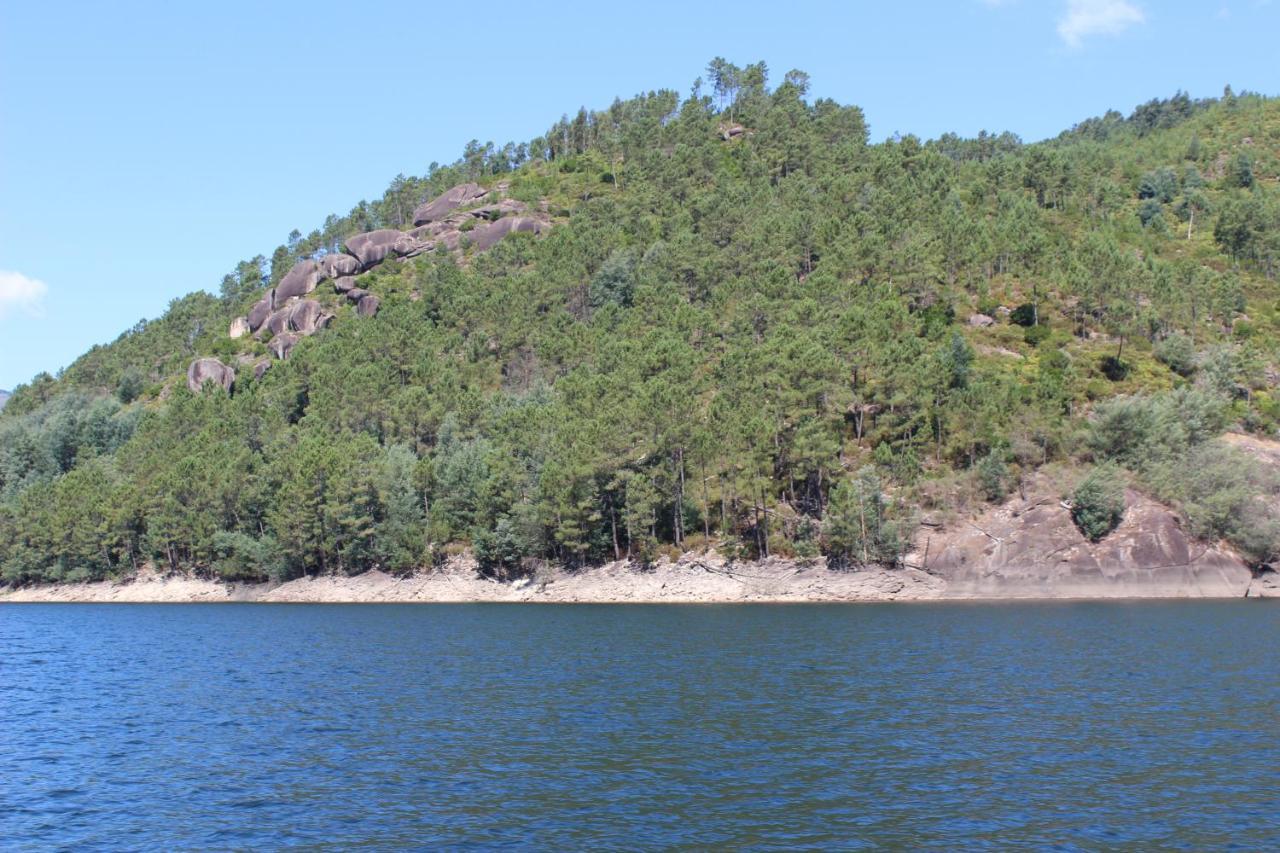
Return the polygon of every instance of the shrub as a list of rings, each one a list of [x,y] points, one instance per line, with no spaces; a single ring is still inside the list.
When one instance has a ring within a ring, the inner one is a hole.
[[[980,460],[975,469],[979,486],[986,500],[993,503],[1002,501],[1008,494],[1010,483],[1010,472],[1001,455],[993,450]]]
[[[1196,370],[1196,352],[1194,343],[1189,335],[1181,332],[1175,332],[1157,343],[1154,350],[1155,357],[1172,371],[1184,377],[1188,377]]]
[[[1117,528],[1123,518],[1125,507],[1124,486],[1117,468],[1109,463],[1095,467],[1077,487],[1071,496],[1072,506],[1071,512],[1072,520],[1083,535],[1092,542],[1098,542]]]
[[[1031,327],[1037,324],[1038,314],[1036,306],[1031,303],[1025,303],[1016,307],[1010,314],[1010,321],[1015,324],[1025,327]]]
[[[1102,373],[1109,381],[1114,382],[1122,381],[1127,378],[1130,372],[1130,366],[1125,362],[1114,356],[1105,356],[1100,363],[1100,369]]]
[[[1044,324],[1027,327],[1024,332],[1024,342],[1030,346],[1037,347],[1051,336],[1051,331],[1048,326]]]

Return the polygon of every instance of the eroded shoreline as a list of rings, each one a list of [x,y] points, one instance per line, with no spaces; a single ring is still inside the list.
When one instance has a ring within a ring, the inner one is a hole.
[[[482,577],[466,562],[402,578],[375,571],[359,575],[303,578],[281,583],[232,583],[181,575],[164,576],[149,571],[118,581],[33,586],[0,591],[0,602],[199,603],[238,602],[285,603],[659,603],[681,604],[1052,600],[1280,598],[1280,577],[1272,574],[1242,582],[1234,578],[1187,583],[1184,578],[1084,578],[1072,583],[1028,584],[994,577],[986,584],[957,582],[913,568],[830,571],[822,561],[773,560],[731,564],[718,559],[688,558],[640,571],[623,561],[580,571],[549,570],[509,584]]]

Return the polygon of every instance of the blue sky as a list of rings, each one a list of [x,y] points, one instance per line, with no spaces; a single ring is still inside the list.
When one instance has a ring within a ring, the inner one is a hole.
[[[1280,95],[1280,63],[1274,58],[1280,3],[1263,0],[951,0],[947,2],[736,2],[728,12],[688,2],[511,4],[219,2],[26,3],[0,0],[0,388],[11,388],[42,370],[57,371],[94,343],[107,342],[141,318],[158,316],[172,298],[202,288],[212,291],[238,260],[271,251],[295,227],[305,232],[364,198],[377,197],[396,173],[421,174],[432,161],[452,162],[468,140],[528,140],[577,106],[605,107],[614,97],[667,86],[685,93],[713,55],[741,64],[764,59],[776,80],[791,67],[811,73],[813,94],[863,106],[876,141],[898,132],[931,137],[947,131],[1012,130],[1028,141],[1050,136],[1084,118],[1184,89],[1195,96],[1218,95],[1225,85]]]

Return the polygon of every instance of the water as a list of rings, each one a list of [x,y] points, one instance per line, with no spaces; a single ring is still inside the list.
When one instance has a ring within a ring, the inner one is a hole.
[[[154,605],[0,605],[0,843],[7,848],[520,847],[555,848],[784,847],[1035,848],[1274,848],[1280,845],[1280,608],[1273,602],[1208,603],[694,607],[505,605],[380,606]]]

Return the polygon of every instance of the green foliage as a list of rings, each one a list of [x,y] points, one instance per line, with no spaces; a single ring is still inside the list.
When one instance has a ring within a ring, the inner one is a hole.
[[[1123,481],[1119,472],[1114,466],[1101,465],[1094,467],[1073,492],[1071,498],[1072,507],[1071,512],[1073,521],[1082,534],[1092,542],[1097,542],[1104,538],[1121,523],[1126,506]]]
[[[1001,453],[994,450],[985,455],[975,468],[979,485],[985,498],[990,502],[995,503],[1002,502],[1009,492],[1011,481],[1011,473]]]
[[[1025,327],[1031,327],[1037,324],[1038,318],[1038,314],[1036,306],[1031,303],[1023,303],[1016,307],[1010,314],[1010,321],[1017,325]]]
[[[1052,333],[1049,327],[1045,324],[1031,326],[1025,329],[1023,336],[1024,342],[1030,346],[1036,347],[1043,343],[1051,337]]]
[[[404,573],[471,546],[485,571],[506,578],[550,560],[570,565],[629,558],[641,564],[705,541],[742,554],[826,552],[835,565],[897,561],[911,534],[909,495],[965,470],[993,501],[1013,484],[1013,471],[1071,458],[1080,432],[1094,458],[1126,464],[1144,484],[1232,422],[1273,429],[1280,411],[1267,387],[1279,342],[1280,203],[1274,161],[1258,143],[1244,184],[1239,140],[1274,137],[1280,105],[1251,95],[1205,102],[1179,95],[1083,122],[1057,139],[1028,146],[1010,134],[869,143],[861,110],[808,96],[808,76],[793,70],[772,86],[766,66],[717,60],[690,97],[666,89],[567,116],[527,143],[470,143],[456,163],[393,179],[383,194],[232,267],[216,297],[202,291],[174,301],[166,313],[19,389],[0,415],[0,569],[9,583],[114,576],[142,564],[246,580],[373,569]],[[355,232],[406,227],[416,204],[468,179],[492,188],[501,175],[511,197],[548,211],[555,226],[538,239],[519,235],[460,263],[444,251],[376,268],[361,279],[383,302],[377,318],[358,321],[341,305],[337,321],[254,382],[241,366],[264,354],[261,341],[228,338],[227,327],[298,259],[335,251]],[[242,372],[232,394],[188,394],[183,375],[194,356],[217,355]],[[1013,304],[1012,327],[958,328],[956,308],[991,311]],[[1152,204],[1145,231],[1134,214],[1144,200]]]
[[[1184,456],[1168,459],[1152,467],[1146,478],[1156,495],[1179,508],[1187,518],[1192,533],[1208,540],[1226,539],[1252,562],[1260,566],[1280,559],[1280,519],[1275,510],[1280,497],[1280,477],[1275,470],[1257,464],[1255,459],[1219,441],[1210,441],[1197,446]]]
[[[872,469],[864,469],[852,479],[841,482],[832,492],[825,532],[825,553],[831,566],[837,568],[878,564],[890,566],[896,565],[909,545],[907,533],[910,527],[884,495],[879,475]]]
[[[1154,353],[1157,359],[1166,365],[1172,371],[1184,377],[1190,377],[1196,369],[1197,355],[1194,342],[1190,336],[1182,332],[1174,332],[1157,343],[1154,348]]]

